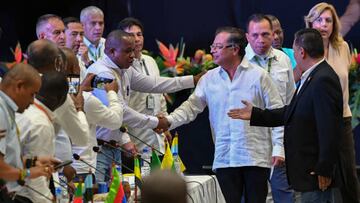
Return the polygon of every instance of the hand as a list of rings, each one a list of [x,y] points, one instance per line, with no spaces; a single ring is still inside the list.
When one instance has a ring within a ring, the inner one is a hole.
[[[63,173],[66,178],[68,182],[72,181],[76,174],[76,170],[70,165],[66,165],[68,166],[64,166],[63,171]]]
[[[50,178],[52,174],[54,171],[54,170],[52,166],[48,166],[44,165],[43,166],[39,166],[31,167],[30,170],[30,176],[29,178],[31,179],[36,178],[42,176],[46,176],[44,177]]]
[[[92,73],[88,73],[85,77],[81,84],[80,85],[80,89],[83,91],[92,91],[93,89],[91,83],[93,79],[96,75]]]
[[[83,89],[79,88],[79,91],[77,95],[70,94],[71,97],[74,103],[75,107],[78,112],[81,111],[83,111],[84,101],[84,99],[82,94],[82,90]]]
[[[279,166],[279,167],[284,165],[285,159],[282,157],[277,156],[273,156],[272,159],[272,165],[275,166]]]
[[[244,100],[240,101],[244,104],[245,104],[245,108],[237,109],[232,109],[228,112],[228,116],[234,119],[250,120],[253,106],[250,102]]]
[[[194,81],[194,85],[196,85],[200,79],[207,71],[205,70],[203,71],[198,74],[194,76],[193,77]]]
[[[48,165],[54,166],[61,163],[61,160],[58,159],[50,156],[39,156],[37,159],[36,163],[34,164],[37,166],[50,166]]]
[[[138,151],[134,143],[130,141],[130,142],[123,144],[122,146],[125,150],[129,152],[134,156],[138,154]],[[129,157],[129,155],[127,154],[125,155]]]
[[[118,93],[118,84],[116,80],[114,80],[110,83],[105,83],[104,86],[104,90],[105,88],[106,92],[110,92],[108,91],[112,90],[117,93]]]
[[[82,42],[81,42],[79,47],[78,54],[79,55],[81,56],[81,60],[87,65],[90,61],[89,57],[88,56],[88,49],[86,45]]]
[[[160,134],[161,133],[162,133],[168,129],[170,125],[170,124],[167,119],[167,118],[161,115],[158,115],[160,116],[156,116],[158,117],[158,121],[159,121],[157,126],[154,130],[155,132]]]
[[[165,138],[167,139],[168,143],[171,143],[172,139],[172,134],[171,136],[170,130],[169,132],[168,130],[164,132]]]
[[[318,175],[318,179],[319,189],[323,191],[325,191],[330,185],[332,181],[332,179],[328,177]],[[315,172],[310,172],[311,175],[316,175]]]

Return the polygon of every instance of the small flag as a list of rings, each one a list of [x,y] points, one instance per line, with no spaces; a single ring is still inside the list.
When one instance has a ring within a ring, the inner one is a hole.
[[[125,195],[119,174],[115,166],[113,166],[112,169],[112,179],[108,195],[105,201],[105,203],[126,203],[126,199]]]
[[[135,181],[135,185],[141,189],[142,185],[142,181],[140,165],[139,159],[140,158],[136,157],[134,159],[134,169]]]
[[[170,150],[169,143],[167,142],[165,143],[166,147],[165,152],[162,162],[161,167],[163,169],[170,169],[174,171],[175,171],[174,162],[174,160],[172,154]]]
[[[79,182],[75,192],[75,195],[73,201],[75,203],[81,203],[83,202],[82,187],[82,182]]]
[[[161,169],[161,164],[160,160],[158,156],[154,150],[155,149],[152,149],[151,164],[150,163],[151,171],[152,172],[158,169]]]
[[[86,177],[84,182],[85,184],[85,188],[84,199],[86,202],[94,200],[93,199],[93,178],[91,173],[89,173]]]
[[[178,156],[180,163],[180,168],[181,172],[183,172],[187,169],[186,168],[181,159],[179,154],[178,147],[178,134],[176,131],[175,136],[173,139],[171,149],[172,154],[175,154],[175,152]]]

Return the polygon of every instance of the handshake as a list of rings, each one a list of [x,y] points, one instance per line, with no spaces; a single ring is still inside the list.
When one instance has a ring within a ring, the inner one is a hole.
[[[154,129],[153,129],[156,133],[160,133],[159,134],[164,132],[167,131],[170,126],[170,124],[166,117],[165,116],[165,115],[160,113],[160,114],[157,115],[158,121],[159,121],[157,127]]]

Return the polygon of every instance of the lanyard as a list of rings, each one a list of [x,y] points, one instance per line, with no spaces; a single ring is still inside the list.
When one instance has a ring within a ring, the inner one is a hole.
[[[40,110],[46,115],[50,122],[52,122],[52,120],[50,116],[44,108],[40,105],[34,102],[35,107],[36,107]]]
[[[145,62],[145,61],[146,60],[142,59],[140,64],[142,65],[140,66],[143,66],[147,76],[149,76],[150,75],[146,65]]]
[[[92,52],[93,51],[89,48],[91,47],[89,47],[88,51],[90,54],[93,59],[94,57],[94,61],[97,61],[98,58],[100,58],[100,44],[99,44],[97,49],[95,46],[95,53]],[[98,50],[98,49],[99,47],[99,51],[96,50]],[[97,52],[99,53],[97,54],[96,55]]]
[[[267,70],[269,74],[271,70],[271,63],[273,58],[269,58],[268,61],[268,69]],[[255,58],[255,60],[260,67],[262,67],[262,64],[261,66],[260,62],[258,58],[258,56],[253,57]]]

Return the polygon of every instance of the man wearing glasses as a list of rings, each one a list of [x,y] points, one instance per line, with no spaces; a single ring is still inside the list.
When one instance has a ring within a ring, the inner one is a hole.
[[[271,20],[266,16],[262,14],[255,14],[249,17],[246,36],[249,43],[245,49],[246,53],[245,57],[249,60],[249,62],[255,66],[259,66],[268,72],[278,91],[284,104],[289,104],[294,93],[295,89],[295,83],[291,63],[289,57],[284,53],[279,50],[272,48],[272,43],[274,39],[273,26]],[[277,134],[273,136],[272,160],[271,161],[273,173],[269,178],[272,191],[272,196],[275,202],[292,203],[294,202],[294,192],[290,187],[287,181],[285,165],[284,164],[285,158],[283,143],[283,137]],[[277,133],[283,133],[283,127],[279,127]]]
[[[207,72],[199,82],[195,90],[188,100],[166,117],[171,125],[171,129],[194,120],[198,114],[202,112],[207,105],[209,109],[209,119],[214,132],[215,152],[213,164],[213,169],[216,173],[223,194],[227,202],[241,202],[241,198],[245,196],[245,202],[260,203],[264,203],[267,195],[267,179],[269,175],[271,163],[272,140],[271,136],[278,135],[282,140],[283,133],[272,133],[269,128],[250,127],[248,122],[232,120],[227,117],[226,112],[233,107],[242,106],[241,100],[248,98],[251,102],[267,108],[275,108],[284,105],[275,86],[272,82],[266,71],[257,66],[252,65],[244,56],[247,42],[244,32],[238,28],[230,27],[225,27],[217,29],[213,43],[210,47],[213,55],[214,62],[220,66]]]

